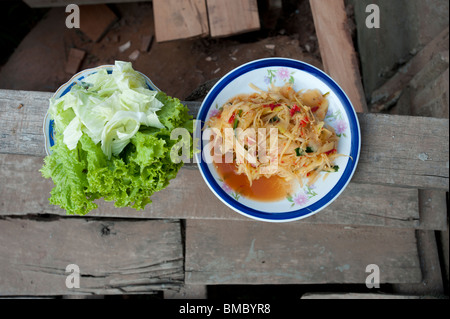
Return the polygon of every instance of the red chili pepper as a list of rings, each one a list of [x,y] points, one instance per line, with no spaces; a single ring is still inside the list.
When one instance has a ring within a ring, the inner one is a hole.
[[[234,122],[235,117],[235,113],[234,112],[230,118],[229,117],[228,123],[230,123],[230,124]]]
[[[335,149],[333,149],[327,152],[324,153],[327,155],[329,155],[337,152],[337,150]]]
[[[306,126],[309,122],[309,120],[306,116],[304,119],[302,119],[300,123],[301,127],[306,127]]]
[[[291,117],[297,112],[300,112],[301,111],[299,107],[296,105],[295,105],[290,109],[290,113]]]
[[[317,107],[313,107],[311,110],[313,113],[317,111],[319,108],[319,106],[315,106]]]

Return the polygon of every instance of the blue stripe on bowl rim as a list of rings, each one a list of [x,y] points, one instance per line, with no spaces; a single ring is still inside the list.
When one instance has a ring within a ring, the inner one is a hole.
[[[68,81],[64,84],[59,87],[53,95],[52,98],[57,97],[61,97],[68,93],[76,82],[84,79],[85,75],[82,74],[87,74],[86,76],[97,72],[102,69],[106,69],[108,74],[111,74],[114,67],[114,65],[102,65],[97,67],[84,70],[77,73]],[[47,128],[46,125],[47,117],[50,115],[47,113],[44,119],[44,133],[46,141],[45,147],[47,155],[50,152],[47,148],[47,140],[50,148],[54,145],[54,120],[50,118],[48,123],[49,123]],[[160,91],[148,77],[139,71],[135,71],[143,76],[146,82],[148,88],[153,91]],[[61,94],[58,93],[62,90]]]
[[[257,69],[271,67],[288,67],[306,72],[314,76],[324,82],[333,92],[342,104],[347,116],[351,133],[351,145],[350,156],[351,156],[341,177],[334,187],[321,199],[307,207],[294,211],[271,213],[259,211],[249,207],[231,198],[218,184],[212,174],[207,164],[202,159],[202,152],[196,154],[199,169],[208,186],[218,198],[228,206],[239,213],[248,217],[258,220],[272,222],[285,222],[297,220],[305,218],[318,212],[326,207],[337,198],[346,187],[350,181],[355,171],[359,158],[361,145],[360,132],[360,127],[356,113],[347,95],[334,80],[321,70],[307,63],[296,60],[284,58],[266,58],[247,63],[231,71],[227,74],[213,87],[205,98],[199,110],[197,118],[200,122],[203,130],[208,112],[211,107],[213,102],[222,90],[232,81],[244,74]],[[203,150],[203,139],[200,138],[201,151]]]

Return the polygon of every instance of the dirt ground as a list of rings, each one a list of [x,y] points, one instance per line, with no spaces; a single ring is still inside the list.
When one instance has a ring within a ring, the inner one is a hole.
[[[142,37],[155,34],[152,6],[151,2],[109,5],[119,18],[98,42],[93,42],[79,30],[65,28],[66,14],[63,8],[51,8],[23,40],[0,70],[0,88],[22,90],[54,91],[72,76],[64,71],[65,65],[70,48],[79,48],[87,53],[79,70],[105,64],[113,64],[115,60],[132,61],[135,69],[149,76],[156,86],[169,95],[183,99],[192,98],[191,93],[203,83],[220,78],[237,66],[255,59],[279,56],[298,59],[322,68],[312,17],[308,1],[284,1],[282,8],[264,8],[260,4],[261,30],[254,32],[221,39],[203,38],[172,41],[158,44],[154,36],[149,52],[141,52],[135,61],[128,58],[132,52],[141,48]],[[118,48],[130,40],[131,46],[121,53]]]

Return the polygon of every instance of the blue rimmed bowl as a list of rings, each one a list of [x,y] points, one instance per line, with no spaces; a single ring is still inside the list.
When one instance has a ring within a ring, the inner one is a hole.
[[[360,127],[356,113],[349,99],[345,93],[334,80],[318,68],[303,62],[291,59],[281,58],[268,58],[250,62],[231,71],[218,81],[205,98],[200,108],[197,116],[198,124],[195,131],[195,138],[199,140],[201,152],[195,154],[199,169],[206,183],[213,193],[228,207],[243,215],[256,220],[271,222],[287,222],[302,219],[315,214],[329,205],[342,193],[350,181],[355,171],[359,159],[361,144]],[[308,89],[318,89],[323,93],[328,92],[329,109],[324,123],[334,128],[339,137],[338,153],[348,155],[337,158],[334,163],[340,167],[338,172],[328,175],[326,179],[320,178],[312,185],[296,186],[295,191],[284,199],[272,202],[262,202],[249,199],[234,191],[221,179],[212,161],[203,150],[208,141],[202,139],[203,129],[209,118],[216,115],[219,108],[231,98],[239,94],[255,93],[249,84],[253,84],[261,89],[267,89],[271,84],[282,86],[287,82],[292,83],[295,90]]]
[[[111,74],[115,66],[113,65],[103,65],[97,67],[84,70],[76,74],[68,81],[57,89],[51,98],[58,98],[68,93],[75,84],[83,81],[86,77],[103,69],[106,69],[109,74]],[[43,130],[45,141],[45,150],[47,155],[51,154],[51,148],[54,144],[54,128],[53,123],[55,122],[51,118],[48,111],[44,117]],[[147,85],[150,90],[160,91],[148,77],[140,72],[136,71],[142,75],[145,80]]]

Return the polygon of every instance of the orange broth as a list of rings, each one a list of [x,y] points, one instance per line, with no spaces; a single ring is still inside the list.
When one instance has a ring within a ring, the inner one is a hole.
[[[253,181],[251,186],[246,174],[237,174],[234,163],[226,163],[223,160],[222,163],[214,163],[216,170],[223,181],[234,191],[249,199],[264,202],[271,202],[281,200],[287,197],[292,191],[292,183],[286,181],[281,177],[274,175],[268,178],[265,176]]]

